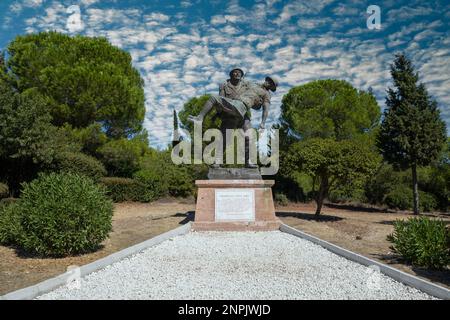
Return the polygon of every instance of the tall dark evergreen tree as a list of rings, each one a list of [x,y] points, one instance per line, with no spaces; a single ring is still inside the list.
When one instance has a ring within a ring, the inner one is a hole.
[[[178,116],[176,110],[173,110],[173,132],[172,143],[172,147],[174,147],[179,143],[180,139],[179,129]]]
[[[384,113],[384,119],[376,142],[385,160],[398,168],[411,168],[412,172],[414,208],[414,213],[419,215],[419,201],[417,171],[417,167],[428,165],[439,156],[446,140],[446,129],[444,121],[440,117],[440,113],[435,100],[430,97],[423,83],[419,83],[419,77],[410,60],[403,54],[398,54],[391,66],[391,73],[393,80],[394,88],[388,88],[386,103],[387,107]]]

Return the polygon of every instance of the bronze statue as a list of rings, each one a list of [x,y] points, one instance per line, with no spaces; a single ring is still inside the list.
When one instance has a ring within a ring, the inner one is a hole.
[[[265,122],[267,119],[270,103],[271,96],[269,90],[275,92],[279,82],[273,77],[266,77],[264,83],[260,85],[249,82],[243,79],[245,73],[239,68],[235,68],[230,73],[230,79],[220,86],[220,91],[219,95],[211,95],[198,116],[189,116],[188,120],[194,122],[202,122],[205,116],[215,107],[217,114],[222,120],[221,131],[225,138],[226,129],[236,129],[241,128],[247,131],[251,126],[251,108],[257,110],[263,109],[262,121],[259,127],[262,130],[265,126]],[[248,141],[245,145],[246,161],[246,167],[258,167],[248,162]]]
[[[238,99],[246,91],[250,88],[251,84],[244,79],[245,74],[243,70],[239,68],[236,68],[230,71],[230,78],[221,85],[219,89],[219,96],[232,99]],[[235,117],[225,112],[217,112],[214,117],[220,117],[221,121],[221,127],[220,129],[224,137],[225,137],[226,129],[233,129],[244,128],[244,130],[250,127],[250,119],[246,118],[242,119],[239,117]],[[225,138],[224,142],[225,145]]]

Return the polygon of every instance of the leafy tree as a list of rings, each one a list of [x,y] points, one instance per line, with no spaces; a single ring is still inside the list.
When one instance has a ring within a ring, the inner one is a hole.
[[[76,128],[85,128],[96,122],[101,124],[109,137],[118,138],[137,133],[141,130],[145,112],[144,103],[143,82],[137,70],[132,67],[130,54],[112,45],[104,38],[91,38],[83,36],[77,36],[73,37],[55,32],[41,32],[43,33],[19,36],[9,44],[7,51],[8,57],[6,63],[8,78],[16,90],[23,92],[33,87],[42,95],[49,106],[53,124],[60,126],[67,123]]]
[[[419,215],[419,195],[417,173],[417,167],[428,165],[439,156],[446,138],[446,131],[445,124],[441,119],[437,103],[429,96],[423,83],[418,83],[419,77],[412,64],[403,54],[398,54],[391,66],[391,73],[395,89],[389,87],[386,102],[387,107],[384,113],[384,117],[377,140],[377,144],[385,160],[402,169],[411,168],[414,206],[414,213]]]
[[[304,191],[312,191],[315,200],[317,204],[316,215],[320,215],[324,200],[332,189],[340,185],[346,185],[356,187],[362,187],[367,179],[373,174],[376,169],[379,162],[379,156],[371,150],[370,146],[361,142],[348,140],[338,141],[332,139],[312,138],[292,144],[285,156],[285,160],[281,169],[287,175],[292,177],[301,183],[301,186]]]
[[[58,171],[64,173],[70,173],[87,176],[96,181],[105,176],[107,172],[103,165],[100,161],[93,157],[80,152],[62,152],[57,155],[53,171]]]
[[[349,179],[344,185],[346,194],[351,193],[350,188],[362,187],[362,182],[377,166],[377,160],[374,144],[374,136],[378,125],[381,112],[374,96],[369,92],[357,90],[346,81],[328,79],[315,81],[291,89],[282,99],[282,112],[280,120],[281,151],[280,160],[280,176],[285,183],[295,183],[306,200],[311,192],[317,203],[317,214],[319,214],[324,200],[331,190],[336,190],[338,181],[342,181],[343,173],[341,166],[347,164],[349,169],[354,168],[355,172],[353,178],[349,170],[345,175],[348,179],[352,177],[355,181]],[[358,168],[358,159],[363,161]],[[343,150],[348,150],[348,154],[344,154]],[[366,161],[363,156],[368,156]]]
[[[445,148],[436,161],[434,161],[429,167],[418,168],[417,172],[419,189],[432,194],[436,197],[440,210],[447,212],[450,204],[450,138],[447,138],[447,142]],[[410,186],[412,183],[411,179],[408,180]],[[420,202],[424,202],[422,198]]]
[[[100,156],[100,158],[104,164],[110,176],[128,177],[132,177],[134,173],[140,169],[140,164],[143,158],[152,152],[148,144],[147,132],[144,132],[130,139],[123,138],[115,140],[111,140],[98,149]]]
[[[293,88],[282,98],[282,112],[280,122],[290,134],[290,136],[299,139],[305,139],[317,137],[326,138],[337,140],[351,139],[359,135],[372,131],[378,125],[380,117],[380,109],[374,96],[367,92],[357,90],[352,85],[344,80],[318,80],[299,86]]]
[[[84,128],[73,128],[69,125],[65,125],[64,129],[71,138],[79,144],[81,145],[81,150],[82,152],[95,157],[100,158],[100,153],[99,155],[98,149],[108,142],[109,139],[103,131],[99,123],[96,123]]]
[[[4,81],[0,80],[0,177],[7,180],[13,194],[17,194],[21,182],[32,179],[41,168],[52,163],[58,153],[64,150],[76,149],[76,146],[71,144],[60,130],[50,123],[51,117],[47,111],[45,100],[35,89],[29,89],[21,93],[16,92]]]
[[[194,127],[192,122],[187,121],[188,115],[196,115],[200,113],[210,96],[208,95],[203,95],[203,96],[191,98],[188,102],[184,104],[183,109],[177,114],[181,122],[181,127],[186,129],[193,137]],[[202,125],[203,132],[209,129],[214,128],[218,129],[221,123],[220,118],[215,116],[216,114],[215,110],[209,113],[205,118]]]

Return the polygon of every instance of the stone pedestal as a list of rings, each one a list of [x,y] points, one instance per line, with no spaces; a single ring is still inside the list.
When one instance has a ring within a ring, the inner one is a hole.
[[[280,221],[275,215],[275,211],[271,189],[274,184],[274,180],[231,180],[197,180],[198,193],[193,230],[200,231],[261,231],[278,230],[280,225]]]
[[[258,168],[210,168],[208,174],[208,179],[211,180],[262,180],[262,177]]]

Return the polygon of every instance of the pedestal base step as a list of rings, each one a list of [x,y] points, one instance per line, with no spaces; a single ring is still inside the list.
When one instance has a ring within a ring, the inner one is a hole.
[[[193,231],[272,231],[279,230],[281,223],[278,219],[273,221],[268,221],[246,222],[194,222],[192,228]]]
[[[208,179],[213,180],[232,180],[247,179],[262,180],[262,177],[258,168],[210,168],[208,174]]]

